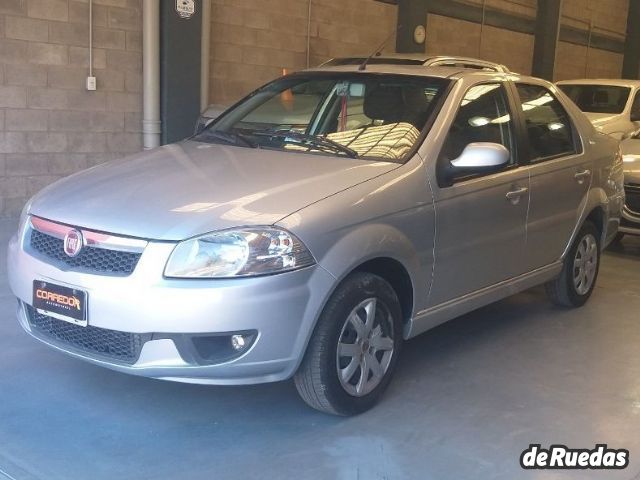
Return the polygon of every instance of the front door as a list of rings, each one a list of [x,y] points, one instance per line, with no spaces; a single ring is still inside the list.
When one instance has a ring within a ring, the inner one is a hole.
[[[434,281],[429,303],[434,306],[514,277],[525,272],[523,256],[527,210],[529,199],[529,182],[527,166],[521,167],[518,162],[514,124],[505,87],[501,82],[473,86],[466,93],[459,107],[438,160],[438,168],[459,156],[468,144],[476,142],[498,143],[506,147],[511,154],[510,163],[500,171],[485,175],[463,176],[453,179],[452,185],[439,185],[434,192],[436,203],[436,236]]]
[[[529,146],[530,170],[531,177],[530,192],[530,208],[527,229],[527,268],[531,270],[548,265],[560,259],[576,226],[581,214],[581,204],[591,184],[593,171],[593,164],[583,153],[566,110],[547,88],[541,85],[515,84],[522,106]]]

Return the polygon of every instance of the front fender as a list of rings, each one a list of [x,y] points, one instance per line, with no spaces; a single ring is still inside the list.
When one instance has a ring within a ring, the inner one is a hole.
[[[390,225],[376,223],[363,225],[352,230],[341,238],[329,249],[319,263],[324,268],[335,277],[338,281],[342,280],[361,265],[371,260],[381,258],[388,258],[396,261],[402,265],[408,273],[412,281],[413,288],[428,292],[430,278],[424,278],[418,253],[419,248],[403,233],[398,229]]]

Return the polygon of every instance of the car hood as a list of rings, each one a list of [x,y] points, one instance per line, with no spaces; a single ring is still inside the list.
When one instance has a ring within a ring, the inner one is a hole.
[[[640,140],[631,138],[623,141],[620,144],[623,157],[623,164],[625,179],[625,183],[631,183],[640,184]]]
[[[179,240],[212,231],[239,226],[269,225],[310,204],[398,167],[395,163],[367,161],[342,157],[246,148],[186,141],[181,143],[169,145],[89,169],[66,178],[46,188],[33,199],[30,210],[32,214],[71,225],[112,233],[159,240]]]

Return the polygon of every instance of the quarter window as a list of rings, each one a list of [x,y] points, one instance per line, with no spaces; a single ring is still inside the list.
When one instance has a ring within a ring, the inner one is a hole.
[[[577,153],[573,139],[571,122],[568,115],[558,100],[544,87],[536,85],[518,84],[516,86],[520,97],[530,148],[530,157],[533,162],[565,155]]]

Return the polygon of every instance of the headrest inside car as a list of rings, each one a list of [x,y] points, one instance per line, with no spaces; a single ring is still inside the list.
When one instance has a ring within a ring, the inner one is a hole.
[[[396,123],[401,121],[403,117],[405,106],[401,88],[392,86],[379,86],[368,91],[365,97],[363,107],[365,115],[369,118],[375,120],[381,120],[387,123]]]
[[[606,104],[610,101],[609,100],[608,92],[604,90],[599,90],[595,92],[594,97],[594,103],[599,104]]]

